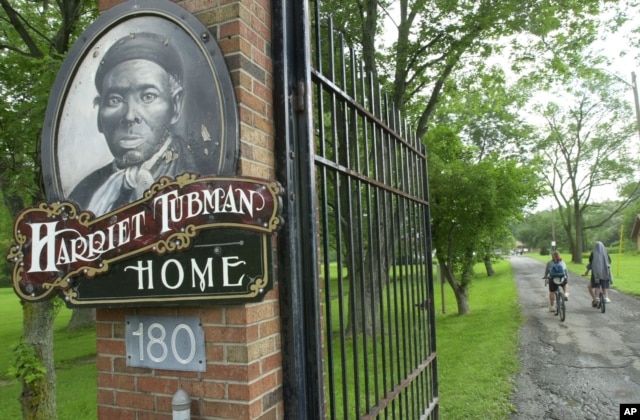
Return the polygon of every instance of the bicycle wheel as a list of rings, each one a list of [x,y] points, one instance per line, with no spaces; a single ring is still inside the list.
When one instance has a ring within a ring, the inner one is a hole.
[[[558,307],[558,310],[561,322],[564,322],[566,317],[566,308],[564,300],[561,297],[560,299],[560,303]]]
[[[602,313],[605,313],[605,296],[601,289],[600,294],[600,309]]]

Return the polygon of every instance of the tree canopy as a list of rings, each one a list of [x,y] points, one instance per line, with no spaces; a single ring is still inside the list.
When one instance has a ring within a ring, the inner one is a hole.
[[[50,91],[60,65],[74,40],[97,14],[97,1],[61,0],[56,2],[21,0],[0,0],[0,151],[0,191],[6,207],[13,218],[23,207],[45,199],[42,181],[40,158],[40,137]],[[23,337],[17,352],[17,364],[21,364],[19,379],[23,385],[21,404],[24,418],[45,419],[56,419],[55,372],[53,362],[53,322],[56,312],[56,301],[50,300],[42,303],[23,305]],[[20,357],[32,354],[36,356],[25,359]]]
[[[491,248],[489,237],[495,237],[541,194],[536,176],[541,174],[543,161],[536,156],[535,122],[531,122],[530,99],[538,91],[571,82],[575,77],[588,74],[594,65],[607,62],[605,58],[593,52],[591,46],[603,33],[615,30],[633,16],[618,2],[613,0],[597,1],[482,1],[365,0],[358,2],[330,0],[323,2],[325,13],[331,13],[335,26],[343,30],[347,40],[361,50],[366,69],[376,75],[392,94],[394,102],[413,123],[414,130],[427,146],[434,236],[439,262],[452,263],[450,275],[454,278],[456,269],[464,277],[474,254],[486,256]],[[516,198],[517,190],[496,182],[502,177],[520,180],[529,187],[522,191],[523,201]],[[491,199],[498,184],[505,197],[510,197],[508,205],[499,209]],[[463,231],[461,223],[470,223],[469,231],[457,238],[464,243],[446,247],[456,231]],[[473,212],[481,204],[491,210]],[[478,225],[490,227],[482,232]]]
[[[583,232],[601,225],[639,196],[640,188],[637,179],[640,168],[640,161],[637,157],[638,151],[636,124],[631,105],[624,101],[623,97],[607,75],[593,73],[592,77],[574,81],[575,85],[566,87],[556,86],[552,99],[537,108],[546,125],[541,127],[537,145],[540,156],[545,164],[543,173],[546,185],[556,202],[561,226],[565,231],[574,262],[582,262]],[[598,199],[598,192],[603,188],[616,188],[621,196],[625,197],[617,207],[597,220],[592,220],[590,225],[585,224],[584,213],[587,206]]]

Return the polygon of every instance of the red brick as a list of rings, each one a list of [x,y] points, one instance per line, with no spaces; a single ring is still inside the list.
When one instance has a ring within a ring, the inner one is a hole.
[[[164,377],[171,376],[178,376],[181,378],[195,378],[199,377],[199,372],[191,371],[179,371],[179,372],[172,370],[166,370],[156,369],[155,371],[154,369],[155,376],[160,376]]]
[[[236,404],[226,401],[216,401],[202,400],[202,415],[218,418],[233,419],[244,420],[252,418],[250,412],[249,406],[245,404]]]
[[[282,404],[283,400],[282,389],[281,387],[277,387],[264,394],[261,399],[262,401],[262,408],[264,412],[280,404]]]
[[[97,403],[100,405],[114,405],[115,402],[114,391],[110,390],[103,390],[99,389],[97,395]]]
[[[118,355],[125,356],[125,340],[112,340],[102,339],[98,338],[96,347],[98,354],[105,354]]]
[[[121,339],[125,339],[126,331],[126,323],[114,323],[113,326],[113,337],[116,338]]]
[[[259,324],[260,332],[260,338],[263,338],[273,334],[280,333],[281,321],[279,318],[273,318],[273,319],[265,321]]]
[[[165,316],[174,317],[177,315],[178,309],[174,307],[160,308],[162,307],[141,307],[143,308],[138,308],[136,314],[144,316]]]
[[[207,372],[202,375],[208,379],[214,379],[232,381],[249,381],[249,368],[247,365],[233,364],[207,364]]]
[[[248,92],[241,90],[237,90],[237,97],[238,101],[242,103],[243,105],[248,107],[258,113],[264,114],[266,110],[266,102],[258,98],[252,94]]]
[[[206,339],[207,342],[224,343],[242,343],[256,339],[258,336],[258,330],[256,326],[240,327],[203,327]]]
[[[99,388],[108,388],[124,390],[135,390],[135,377],[133,376],[113,374],[98,372],[98,376],[97,379]]]
[[[279,413],[282,413],[283,407],[280,403],[265,411],[266,412],[257,419],[255,420],[277,420],[283,418]]]
[[[273,101],[273,93],[271,89],[264,85],[258,82],[254,82],[252,91],[254,94],[268,103],[272,103]]]
[[[225,382],[207,381],[181,381],[182,389],[186,391],[192,398],[198,398],[221,399],[225,398],[227,386]]]
[[[96,365],[97,371],[102,371],[111,372],[113,369],[112,357],[108,356],[106,356],[98,355],[96,359]]]
[[[243,122],[247,124],[251,124],[253,121],[253,111],[247,108],[240,104],[239,109],[239,118],[240,122]]]
[[[112,407],[98,406],[98,419],[106,419],[129,420],[136,420],[136,413],[132,410]]]
[[[206,354],[206,360],[210,362],[223,361],[224,355],[224,346],[213,344],[215,343],[208,343],[205,350]]]
[[[126,365],[126,357],[114,357],[113,360],[113,371],[118,373],[136,375],[143,375],[147,374],[147,375],[151,373],[151,369],[139,367],[131,367]]]
[[[134,311],[131,309],[112,309],[98,308],[96,311],[96,322],[125,322],[125,316],[134,314]]]
[[[203,325],[210,324],[219,324],[223,322],[223,313],[224,313],[223,309],[219,307],[209,308],[201,315],[200,320]]]
[[[266,356],[259,361],[261,365],[261,373],[264,374],[276,369],[280,369],[282,366],[282,353],[278,352],[271,355]]]
[[[228,383],[228,396],[229,400],[248,401],[252,400],[251,390],[251,386],[247,384],[243,383]]]
[[[137,377],[137,386],[136,390],[141,392],[145,392],[161,394],[173,394],[179,389],[178,378],[168,378],[146,377]]]
[[[234,21],[221,23],[219,26],[219,39],[223,39],[229,37],[236,36],[240,34],[241,22],[236,20]]]
[[[173,418],[173,414],[168,412],[165,414],[160,413],[157,409],[152,412],[142,411],[138,411],[137,416],[137,420],[172,420]]]
[[[96,323],[96,336],[100,338],[113,338],[113,324],[111,323]]]
[[[150,410],[154,409],[154,400],[153,396],[146,394],[127,392],[116,392],[115,397],[116,404],[121,407],[126,407],[140,409]]]
[[[268,394],[273,390],[277,388],[277,379],[275,375],[267,375],[250,384],[234,383],[228,383],[228,397],[230,400],[251,401],[257,398]]]
[[[99,10],[102,11],[106,10],[114,6],[123,2],[125,1],[123,0],[100,0],[99,3]]]

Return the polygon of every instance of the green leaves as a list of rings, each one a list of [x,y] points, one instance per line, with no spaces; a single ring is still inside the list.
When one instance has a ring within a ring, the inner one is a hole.
[[[41,361],[37,353],[36,349],[25,341],[21,340],[13,349],[15,360],[14,364],[8,368],[8,376],[18,380],[24,381],[27,384],[44,379],[46,375],[46,369],[44,365]]]
[[[14,215],[22,208],[44,198],[40,177],[40,145],[42,126],[50,91],[61,63],[71,43],[97,14],[97,3],[74,0],[65,0],[52,4],[47,3],[37,4],[32,2],[0,0],[0,34],[0,151],[0,186],[6,204]]]

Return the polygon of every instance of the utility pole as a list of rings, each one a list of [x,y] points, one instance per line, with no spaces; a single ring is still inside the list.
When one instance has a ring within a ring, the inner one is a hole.
[[[639,98],[635,72],[631,72],[631,78],[632,82],[631,84],[626,81],[618,75],[605,69],[598,68],[598,70],[604,71],[617,79],[624,84],[632,89],[634,96],[634,102],[636,114],[636,124],[639,136],[640,136],[640,102]]]
[[[640,105],[636,80],[636,76],[635,72],[631,72],[631,76],[632,82],[631,86],[633,91],[636,114],[636,121],[637,129],[640,137]]]
[[[551,218],[552,238],[552,243],[551,245],[552,251],[555,251],[557,246],[555,231],[555,225],[554,216],[553,207],[551,207]]]

